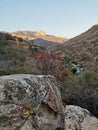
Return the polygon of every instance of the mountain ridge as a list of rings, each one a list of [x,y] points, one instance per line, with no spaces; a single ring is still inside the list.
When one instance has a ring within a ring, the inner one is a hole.
[[[34,40],[38,38],[42,38],[41,39],[53,42],[63,43],[64,42],[69,39],[61,37],[58,37],[53,35],[49,35],[47,34],[43,31],[33,31],[35,32],[31,31],[17,31],[15,32],[11,32],[10,34],[14,36],[20,37],[21,38],[30,40]]]
[[[89,40],[90,36],[91,38],[96,34],[94,33],[98,33],[98,25],[94,25],[86,31],[82,33],[81,34],[76,36],[72,38],[65,42],[67,43],[64,45],[67,45],[70,41],[72,44],[73,40],[78,41],[76,40],[81,40],[82,38],[82,40],[86,38],[87,39]],[[84,38],[83,39],[83,37],[84,37]]]
[[[64,45],[61,51],[62,54],[62,52],[64,53],[66,57],[70,58],[77,62],[81,64],[83,64],[86,69],[90,69],[91,71],[91,69],[98,72],[98,66],[97,68],[98,64],[98,27],[97,25],[93,25],[92,27],[85,32],[71,39],[70,39],[63,44]]]

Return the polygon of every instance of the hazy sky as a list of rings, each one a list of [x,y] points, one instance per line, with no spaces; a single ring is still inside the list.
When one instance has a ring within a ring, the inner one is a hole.
[[[0,0],[0,31],[7,31],[28,30],[35,31],[44,30],[46,33],[59,36],[72,37],[73,37],[85,31],[91,27],[92,25],[97,23],[98,21],[98,0]]]

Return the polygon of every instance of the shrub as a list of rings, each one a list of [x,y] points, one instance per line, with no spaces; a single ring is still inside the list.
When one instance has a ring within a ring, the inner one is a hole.
[[[78,76],[75,77],[66,81],[67,82],[63,85],[62,90],[62,98],[65,103],[65,99],[66,100],[67,104],[76,105],[80,106],[89,110],[94,116],[98,117],[98,74],[94,72],[87,71],[85,72],[84,72]]]
[[[22,38],[18,38],[18,39],[19,42],[23,42],[23,39]]]

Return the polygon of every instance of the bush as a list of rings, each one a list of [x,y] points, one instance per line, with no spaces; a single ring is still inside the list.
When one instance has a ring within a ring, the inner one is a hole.
[[[19,42],[23,42],[23,39],[22,38],[18,38],[18,39]]]
[[[84,72],[77,77],[75,77],[65,82],[67,83],[63,85],[62,90],[62,98],[65,103],[65,99],[66,101],[66,103],[70,105],[77,105],[87,109],[95,116],[98,117],[98,74],[94,72],[87,71],[85,72]]]

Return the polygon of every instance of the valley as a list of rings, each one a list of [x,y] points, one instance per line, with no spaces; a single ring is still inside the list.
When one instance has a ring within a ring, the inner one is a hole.
[[[43,75],[53,75],[55,78],[58,85],[58,90],[59,88],[60,92],[64,106],[69,105],[74,105],[79,106],[88,110],[97,118],[98,118],[98,102],[97,104],[98,96],[98,52],[97,54],[98,48],[98,27],[97,25],[93,25],[90,29],[83,33],[78,36],[71,39],[64,38],[48,35],[44,32],[37,32],[23,31],[25,32],[20,31],[12,33],[0,32],[0,76],[16,74],[16,75],[20,74]]]

